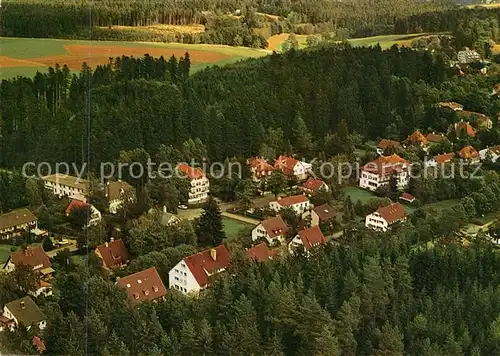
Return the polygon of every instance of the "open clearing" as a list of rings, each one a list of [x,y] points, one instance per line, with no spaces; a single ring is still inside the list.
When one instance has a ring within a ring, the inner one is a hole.
[[[347,41],[354,47],[366,47],[380,45],[382,49],[386,49],[396,44],[399,46],[403,46],[410,47],[412,41],[418,38],[430,36],[433,33],[418,33],[416,34],[383,35],[378,36],[359,38],[348,39]],[[280,51],[284,42],[288,39],[289,33],[282,33],[282,34],[271,36],[268,40],[269,45],[267,49],[271,50]],[[306,46],[307,35],[295,35],[299,44],[299,48],[302,48]],[[314,35],[321,38],[321,34],[316,34]]]
[[[241,59],[267,55],[268,51],[256,49],[218,45],[166,43],[111,41],[96,41],[74,40],[19,38],[12,38],[0,37],[0,78],[8,78],[20,75],[32,76],[38,71],[45,71],[48,66],[67,65],[72,71],[79,71],[84,61],[93,68],[100,64],[108,64],[110,57],[127,56],[142,57],[145,53],[155,57],[162,56],[167,59],[173,55],[178,58],[189,52],[192,64],[192,71],[194,72],[209,65],[221,65],[234,62]]]

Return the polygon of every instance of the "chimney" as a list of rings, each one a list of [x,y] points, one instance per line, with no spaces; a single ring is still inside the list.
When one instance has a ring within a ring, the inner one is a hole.
[[[20,304],[21,309],[25,309],[25,302],[23,301],[21,301]]]
[[[106,248],[110,246],[109,245],[108,242],[105,242],[105,246]]]
[[[215,262],[216,258],[216,250],[217,249],[214,248],[210,249],[210,255],[211,257]]]
[[[167,209],[165,205],[163,207],[163,213],[167,213]]]

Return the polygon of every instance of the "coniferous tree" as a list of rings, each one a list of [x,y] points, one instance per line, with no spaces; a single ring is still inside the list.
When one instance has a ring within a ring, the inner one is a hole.
[[[220,209],[216,200],[211,195],[203,208],[203,212],[197,221],[195,229],[199,244],[206,246],[216,246],[222,243],[222,242],[226,237]]]

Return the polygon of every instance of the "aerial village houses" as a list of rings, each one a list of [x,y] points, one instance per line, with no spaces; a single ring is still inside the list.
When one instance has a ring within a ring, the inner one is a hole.
[[[223,244],[187,257],[182,260],[169,271],[169,287],[177,290],[185,294],[196,294],[207,287],[211,284],[212,278],[227,269],[230,265],[230,257],[229,252]]]
[[[451,128],[455,133],[456,137],[461,137],[462,135],[466,135],[470,137],[475,137],[476,135],[476,129],[471,126],[469,122],[468,122],[461,121],[451,126]]]
[[[385,151],[389,149],[396,150],[402,148],[400,142],[388,139],[383,139],[378,143],[377,148],[377,153],[380,155],[384,154]]]
[[[397,183],[398,189],[403,189],[408,186],[410,178],[410,166],[409,162],[395,154],[391,156],[380,156],[378,159],[367,164],[361,168],[361,176],[359,185],[362,188],[374,191],[378,188],[385,185],[389,185],[391,177],[395,176]]]
[[[327,242],[319,226],[315,226],[302,230],[290,241],[289,246],[289,250],[291,253],[301,247],[307,256],[313,248],[326,244]]]
[[[278,198],[278,200],[269,203],[271,209],[278,212],[285,208],[292,208],[297,215],[301,215],[310,208],[310,204],[309,200],[306,196],[302,195],[291,196],[282,198]]]
[[[90,210],[86,227],[95,226],[99,224],[101,222],[102,218],[101,212],[96,208],[92,205],[82,201],[75,199],[73,199],[68,206],[65,211],[66,216],[70,215],[73,209],[76,209],[88,207]]]
[[[466,146],[460,150],[459,153],[460,158],[469,162],[469,163],[476,164],[480,162],[480,154],[476,149],[471,146]]]
[[[274,169],[282,171],[285,175],[289,176],[293,176],[299,180],[303,180],[307,178],[312,168],[312,165],[308,163],[300,161],[294,158],[282,155],[277,158],[274,165]]]
[[[393,203],[387,206],[382,207],[373,213],[366,216],[365,221],[365,226],[370,229],[382,231],[386,231],[392,226],[396,223],[406,221],[407,217],[406,211],[403,205],[399,203]]]
[[[328,186],[323,180],[314,178],[313,177],[309,177],[305,183],[301,186],[301,189],[307,194],[311,194],[320,190],[323,189],[327,192],[329,188]]]
[[[41,246],[37,246],[39,247],[25,248],[20,251],[13,253],[9,258],[5,264],[3,268],[6,272],[12,272],[19,265],[25,265],[32,266],[33,270],[40,273],[45,277],[50,277],[53,272],[52,266],[49,258]]]
[[[491,119],[487,116],[485,114],[474,112],[464,110],[460,113],[459,117],[461,118],[461,121],[465,120],[468,122],[472,122],[479,129],[489,130],[493,127],[493,123]]]
[[[188,196],[188,204],[198,204],[203,202],[207,200],[209,192],[209,181],[204,172],[199,168],[194,168],[187,165],[178,165],[177,170],[181,172],[189,179],[191,187]]]
[[[429,143],[434,144],[439,143],[446,139],[446,137],[445,136],[441,134],[437,134],[433,132],[428,134],[427,134],[426,138]]]
[[[410,194],[405,192],[398,198],[401,200],[411,204],[412,203],[414,203],[416,199],[413,195]]]
[[[412,145],[419,146],[425,149],[429,144],[429,142],[425,136],[418,130],[417,130],[411,134],[404,142],[408,145]]]
[[[0,215],[0,239],[7,239],[22,235],[24,232],[38,229],[37,221],[37,217],[29,210],[25,208],[14,210],[5,214]]]
[[[311,226],[316,226],[328,223],[336,219],[336,210],[331,207],[327,204],[323,204],[312,209],[304,213],[302,217],[304,219],[310,216],[311,220]]]
[[[278,248],[270,249],[268,248],[267,243],[263,242],[259,244],[252,247],[248,249],[247,253],[249,258],[254,261],[257,262],[265,262],[271,260],[276,256],[278,255],[280,251]]]
[[[59,197],[66,197],[86,202],[89,191],[89,181],[79,178],[71,176],[58,173],[58,174],[51,175],[43,177],[44,186],[48,189],[52,191],[53,194]]]
[[[0,316],[0,331],[4,331],[7,327],[12,331],[21,324],[29,331],[34,324],[41,330],[45,329],[47,322],[47,318],[35,303],[28,295],[22,298],[5,304],[2,316]]]
[[[130,261],[130,257],[125,245],[121,239],[120,239],[109,242],[107,242],[101,245],[97,246],[95,253],[99,258],[102,262],[103,268],[110,270],[118,269],[123,267],[127,265]]]
[[[432,167],[434,168],[444,164],[447,163],[451,162],[454,158],[455,157],[455,153],[451,152],[453,153],[449,153],[437,155],[432,158],[432,159],[425,161],[425,166],[428,167]]]
[[[469,64],[475,62],[481,61],[481,56],[477,51],[469,49],[470,48],[465,48],[465,49],[458,52],[457,55],[457,59],[460,64]]]
[[[255,158],[250,158],[247,163],[248,163],[250,171],[252,175],[252,179],[257,182],[266,177],[270,175],[271,175],[274,170],[274,167],[270,164],[264,158],[254,157]]]
[[[285,241],[286,235],[288,231],[288,227],[280,215],[260,222],[252,231],[252,241],[264,239],[270,244],[274,244]]]
[[[124,201],[128,198],[132,198],[131,195],[133,192],[133,187],[126,182],[120,180],[118,181],[107,182],[105,188],[105,195],[108,201],[109,206],[108,209],[111,214],[116,214],[123,205]]]
[[[145,302],[163,300],[166,294],[166,289],[155,267],[152,267],[145,270],[118,279],[117,284],[118,287],[126,291],[129,301],[134,304]]]
[[[492,147],[490,147],[479,151],[481,160],[483,161],[489,159],[494,163],[498,161],[500,157],[500,145]]]

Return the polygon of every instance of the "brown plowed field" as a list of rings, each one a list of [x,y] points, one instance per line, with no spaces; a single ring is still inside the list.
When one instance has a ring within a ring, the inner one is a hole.
[[[64,48],[68,54],[64,55],[48,56],[23,60],[4,56],[0,56],[0,67],[12,67],[53,66],[56,64],[64,65],[65,63],[71,70],[79,70],[84,62],[93,68],[97,65],[109,63],[109,57],[118,57],[124,55],[128,56],[141,57],[148,54],[154,57],[164,56],[167,61],[173,55],[178,58],[185,55],[186,50],[181,48],[140,47],[112,46],[94,45],[90,46],[86,45],[66,45]],[[230,58],[232,56],[225,54],[216,52],[199,50],[188,50],[192,63],[211,63]]]

